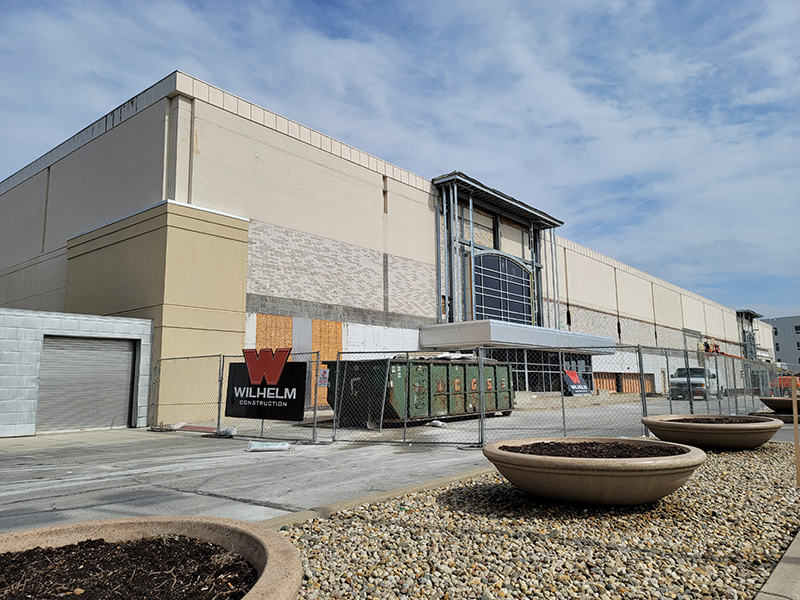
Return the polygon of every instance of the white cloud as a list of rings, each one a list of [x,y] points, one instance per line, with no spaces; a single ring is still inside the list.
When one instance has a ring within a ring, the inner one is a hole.
[[[800,184],[797,108],[800,76],[797,37],[800,9],[794,0],[732,1],[723,12],[709,5],[593,0],[541,3],[508,0],[492,3],[439,0],[377,5],[366,2],[343,8],[310,0],[205,4],[169,0],[136,3],[80,2],[14,4],[0,8],[0,64],[5,84],[0,89],[0,117],[6,143],[0,145],[0,177],[7,176],[176,68],[180,69],[429,178],[456,168],[566,221],[564,236],[732,306],[769,306],[800,314],[800,296],[786,273],[800,274],[795,219],[774,217],[797,213]],[[781,287],[743,287],[740,282],[764,277],[783,283]]]

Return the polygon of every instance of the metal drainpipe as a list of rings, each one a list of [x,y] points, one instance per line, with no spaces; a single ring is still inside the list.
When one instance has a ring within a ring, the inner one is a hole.
[[[458,313],[457,290],[456,254],[457,238],[457,218],[456,214],[457,200],[457,185],[454,180],[452,183],[450,203],[450,233],[451,271],[451,309],[453,322],[460,321]]]
[[[442,295],[442,275],[441,271],[442,267],[441,229],[442,221],[441,210],[442,212],[442,198],[437,188],[437,196],[438,200],[437,204],[436,235],[437,260],[436,269],[436,282],[437,296],[436,300],[437,306],[437,323],[442,323],[442,306],[441,301]]]
[[[551,241],[553,249],[553,258],[554,280],[554,293],[556,304],[556,322],[557,326],[556,328],[560,330],[562,326],[561,322],[560,303],[559,281],[558,277],[557,258],[557,245],[555,239],[555,234],[551,231]]]
[[[544,246],[542,260],[544,268],[543,269],[545,276],[545,297],[550,298],[550,274],[548,273],[547,266],[544,260],[549,254],[548,247],[549,243],[544,239],[546,230],[541,230],[541,237],[543,238],[541,241]],[[546,318],[547,327],[551,328],[551,311],[550,306],[551,302],[548,302],[546,306]],[[544,317],[542,323],[544,326]]]
[[[470,244],[471,266],[471,320],[476,320],[476,304],[475,281],[475,256],[474,233],[474,226],[473,193],[470,192],[469,200],[470,222]]]
[[[446,246],[444,249],[444,259],[445,265],[444,280],[445,304],[444,302],[445,322],[450,322],[451,310],[450,272],[451,267],[450,262],[450,252],[449,221],[449,201],[450,189],[448,185],[443,190],[442,208],[443,212],[443,235],[446,241]]]

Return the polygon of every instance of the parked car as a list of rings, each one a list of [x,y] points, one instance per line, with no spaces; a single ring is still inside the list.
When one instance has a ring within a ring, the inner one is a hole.
[[[679,368],[675,372],[669,379],[669,396],[671,400],[689,400],[690,395],[689,390],[689,385],[691,388],[691,395],[692,399],[701,399],[706,401],[711,397],[724,393],[723,388],[719,385],[716,373],[708,369],[700,367],[690,367],[688,373],[688,378],[686,368]]]
[[[791,396],[791,376],[780,376],[773,379],[770,383],[770,395],[787,397]],[[799,393],[800,393],[800,377],[795,376],[796,385]]]

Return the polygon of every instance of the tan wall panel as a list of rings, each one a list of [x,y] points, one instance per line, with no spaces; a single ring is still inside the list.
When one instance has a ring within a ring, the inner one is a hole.
[[[717,307],[706,304],[704,304],[704,311],[706,328],[704,332],[706,336],[708,336],[718,340],[723,340],[725,337],[723,310]]]
[[[172,357],[238,353],[243,348],[245,325],[244,299],[248,222],[172,203],[163,203],[151,209],[70,240],[68,250],[66,311],[144,317],[154,320],[154,359]]]
[[[16,186],[0,196],[0,237],[3,249],[0,253],[0,270],[15,265],[41,253],[42,247],[47,185],[47,169]]]
[[[681,297],[678,292],[666,288],[657,284],[653,284],[653,289],[655,309],[655,320],[658,325],[680,329],[684,328],[681,307]]]
[[[220,311],[232,311],[243,316],[245,301],[246,262],[247,258],[246,222],[222,217],[199,211],[192,211],[193,216],[189,218],[184,214],[170,214],[166,250],[168,259],[166,264],[164,302],[169,305],[209,308]],[[214,217],[216,222],[210,223],[208,217]],[[227,222],[219,222],[220,218]]]
[[[383,252],[383,183],[381,175],[329,153],[200,101],[195,101],[195,146],[193,151],[192,184],[192,203],[251,218],[267,223]]]
[[[238,332],[222,331],[216,329],[163,327],[160,332],[160,358],[215,355],[221,354],[228,355],[241,355],[244,337],[243,330]]]
[[[650,282],[621,270],[616,270],[617,282],[617,293],[620,316],[643,320],[652,323],[654,319],[652,289],[652,285]]]
[[[387,216],[388,226],[388,244],[386,251],[391,255],[435,265],[436,259],[436,200],[434,196],[390,179],[389,183],[388,212]],[[357,237],[350,242],[361,246]]]
[[[771,360],[774,360],[775,354],[773,340],[772,326],[768,323],[758,320],[758,330],[756,335],[758,347],[769,356]]]
[[[726,340],[730,343],[739,344],[741,341],[741,336],[737,319],[734,311],[726,311],[723,315],[724,328]],[[770,344],[771,346],[771,339]]]
[[[47,215],[45,250],[50,250],[64,246],[68,238],[118,220],[157,203],[163,199],[163,180],[166,101],[162,100],[130,118],[52,165]]]
[[[566,249],[566,271],[570,305],[577,305],[607,312],[616,313],[617,307],[614,274],[614,268],[568,249]],[[564,294],[562,289],[562,299]]]
[[[501,222],[500,225],[500,250],[513,256],[525,259],[529,257],[530,252],[526,247],[523,238],[528,239],[524,231],[520,229]]]
[[[703,307],[703,303],[695,299],[681,294],[681,302],[683,313],[683,318],[684,328],[705,332],[705,317]]]
[[[42,255],[0,272],[0,307],[27,309],[31,310],[64,311],[64,293],[66,282],[67,255],[65,249]]]
[[[71,242],[68,249],[67,286],[65,308],[66,312],[106,315],[132,315],[132,311],[163,304],[165,267],[164,260],[167,233],[165,216],[161,215],[146,222],[151,228],[126,238],[111,234],[94,239],[86,243]]]
[[[549,241],[550,232],[544,232],[542,236],[541,249],[541,257],[543,265],[542,280],[542,290],[543,298],[548,299],[553,299],[555,295],[554,292],[555,284],[557,281],[561,302],[565,304],[570,301],[571,295],[571,291],[567,284],[567,267],[565,261],[565,255],[568,251],[561,245],[557,243],[555,247],[555,253],[557,273],[555,277],[552,271],[552,260],[551,247]]]

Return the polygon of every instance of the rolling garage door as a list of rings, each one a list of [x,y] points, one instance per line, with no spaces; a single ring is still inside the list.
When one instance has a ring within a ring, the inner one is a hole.
[[[136,349],[136,341],[92,338],[51,337],[45,335],[43,343],[36,424],[36,432],[98,428],[124,427],[130,425]]]

